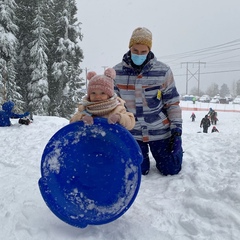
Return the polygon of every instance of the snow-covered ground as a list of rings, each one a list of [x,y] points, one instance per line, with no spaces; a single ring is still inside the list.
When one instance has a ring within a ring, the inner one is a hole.
[[[156,171],[153,159],[149,175],[143,177],[138,195],[130,208],[126,213],[116,220],[107,224],[87,227],[82,229],[66,224],[55,216],[46,205],[40,193],[38,186],[38,181],[41,176],[40,171],[40,164],[42,153],[47,143],[53,134],[68,123],[66,119],[55,117],[45,117],[35,116],[33,123],[28,126],[19,126],[16,120],[12,120],[13,126],[0,128],[0,237],[4,240],[96,240],[143,240],[147,239],[160,240],[238,240],[240,235],[240,140],[240,112],[224,112],[224,110],[238,110],[239,106],[232,105],[202,106],[207,109],[210,107],[217,108],[219,121],[217,127],[220,133],[210,133],[211,127],[208,134],[200,133],[200,122],[208,110],[194,111],[197,117],[195,122],[191,122],[192,106],[196,110],[201,107],[197,104],[198,108],[189,102],[182,102],[183,112],[183,137],[184,158],[182,171],[178,175],[172,176],[162,176]]]

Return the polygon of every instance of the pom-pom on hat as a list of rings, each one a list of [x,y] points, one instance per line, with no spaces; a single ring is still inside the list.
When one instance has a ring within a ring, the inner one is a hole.
[[[112,68],[107,68],[104,72],[104,74],[102,75],[97,75],[95,71],[88,72],[87,77],[88,81],[89,79],[87,94],[89,98],[90,93],[94,91],[96,89],[101,90],[106,93],[109,97],[112,97],[114,94],[114,85],[113,80],[116,76],[116,73],[114,69]]]
[[[130,48],[135,44],[141,44],[145,45],[149,47],[149,50],[151,50],[152,46],[152,35],[151,31],[144,27],[138,27],[133,31],[129,44],[129,48]]]

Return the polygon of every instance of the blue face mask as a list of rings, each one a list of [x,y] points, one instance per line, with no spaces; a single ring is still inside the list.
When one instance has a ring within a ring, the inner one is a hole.
[[[134,64],[139,66],[142,65],[145,60],[146,60],[147,56],[148,55],[142,55],[132,54],[131,52],[131,58]]]

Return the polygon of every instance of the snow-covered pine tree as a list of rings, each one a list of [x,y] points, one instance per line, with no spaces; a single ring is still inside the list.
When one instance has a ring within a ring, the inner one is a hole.
[[[15,68],[16,60],[16,54],[18,46],[18,41],[16,35],[18,31],[18,27],[16,24],[16,8],[17,6],[14,0],[10,0],[6,1],[0,1],[0,98],[1,102],[8,100],[14,100],[16,107],[20,107],[21,100],[21,96],[19,92],[20,89],[17,87],[15,79],[16,77],[16,72]]]
[[[6,75],[7,71],[6,66],[6,62],[3,57],[1,51],[0,60],[0,104],[4,103],[4,102],[6,99]],[[1,33],[1,26],[0,28],[0,35]]]
[[[220,95],[221,97],[225,97],[226,95],[230,94],[230,91],[228,85],[224,83],[220,88]]]
[[[30,54],[31,62],[29,68],[32,72],[31,73],[31,80],[27,83],[28,101],[29,111],[37,115],[48,115],[48,111],[50,100],[48,96],[48,80],[47,63],[48,59],[47,52],[47,36],[49,36],[50,32],[45,23],[43,11],[43,4],[41,4],[41,1],[37,1],[38,5],[35,11],[35,18],[32,23],[33,27],[32,33],[33,41],[29,43],[30,50]],[[44,5],[44,10],[46,7]]]
[[[79,44],[82,39],[80,24],[77,21],[76,15],[77,9],[75,0],[54,0],[53,13],[55,17],[52,18],[51,31],[53,35],[53,43],[51,46],[51,58],[49,62],[52,61],[52,71],[49,80],[49,96],[51,100],[50,109],[50,115],[55,115],[68,118],[73,114],[81,96],[79,90],[84,81],[79,76],[81,72],[80,63],[83,58],[83,54]]]
[[[18,55],[17,68],[17,76],[16,81],[21,90],[21,94],[25,104],[27,108],[29,104],[28,97],[28,90],[27,86],[31,81],[31,75],[32,71],[30,68],[31,62],[32,60],[30,56],[30,47],[29,43],[33,41],[34,37],[32,33],[34,29],[33,23],[35,16],[35,10],[37,7],[37,1],[31,0],[15,0],[18,6],[16,14],[17,14],[19,31],[18,36],[19,46],[17,54]]]

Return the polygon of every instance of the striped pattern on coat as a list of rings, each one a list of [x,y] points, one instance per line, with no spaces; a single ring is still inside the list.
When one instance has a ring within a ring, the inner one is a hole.
[[[129,58],[128,54],[125,54],[122,62],[118,64],[113,68],[116,70],[115,87],[115,91],[121,98],[125,100],[127,110],[135,115],[136,122],[135,127],[131,132],[135,139],[141,141],[146,141],[144,142],[159,140],[169,138],[171,135],[171,131],[177,128],[182,132],[182,113],[179,104],[180,98],[176,88],[174,78],[170,67],[159,61],[154,57],[147,63],[139,74],[136,71],[129,63]]]

